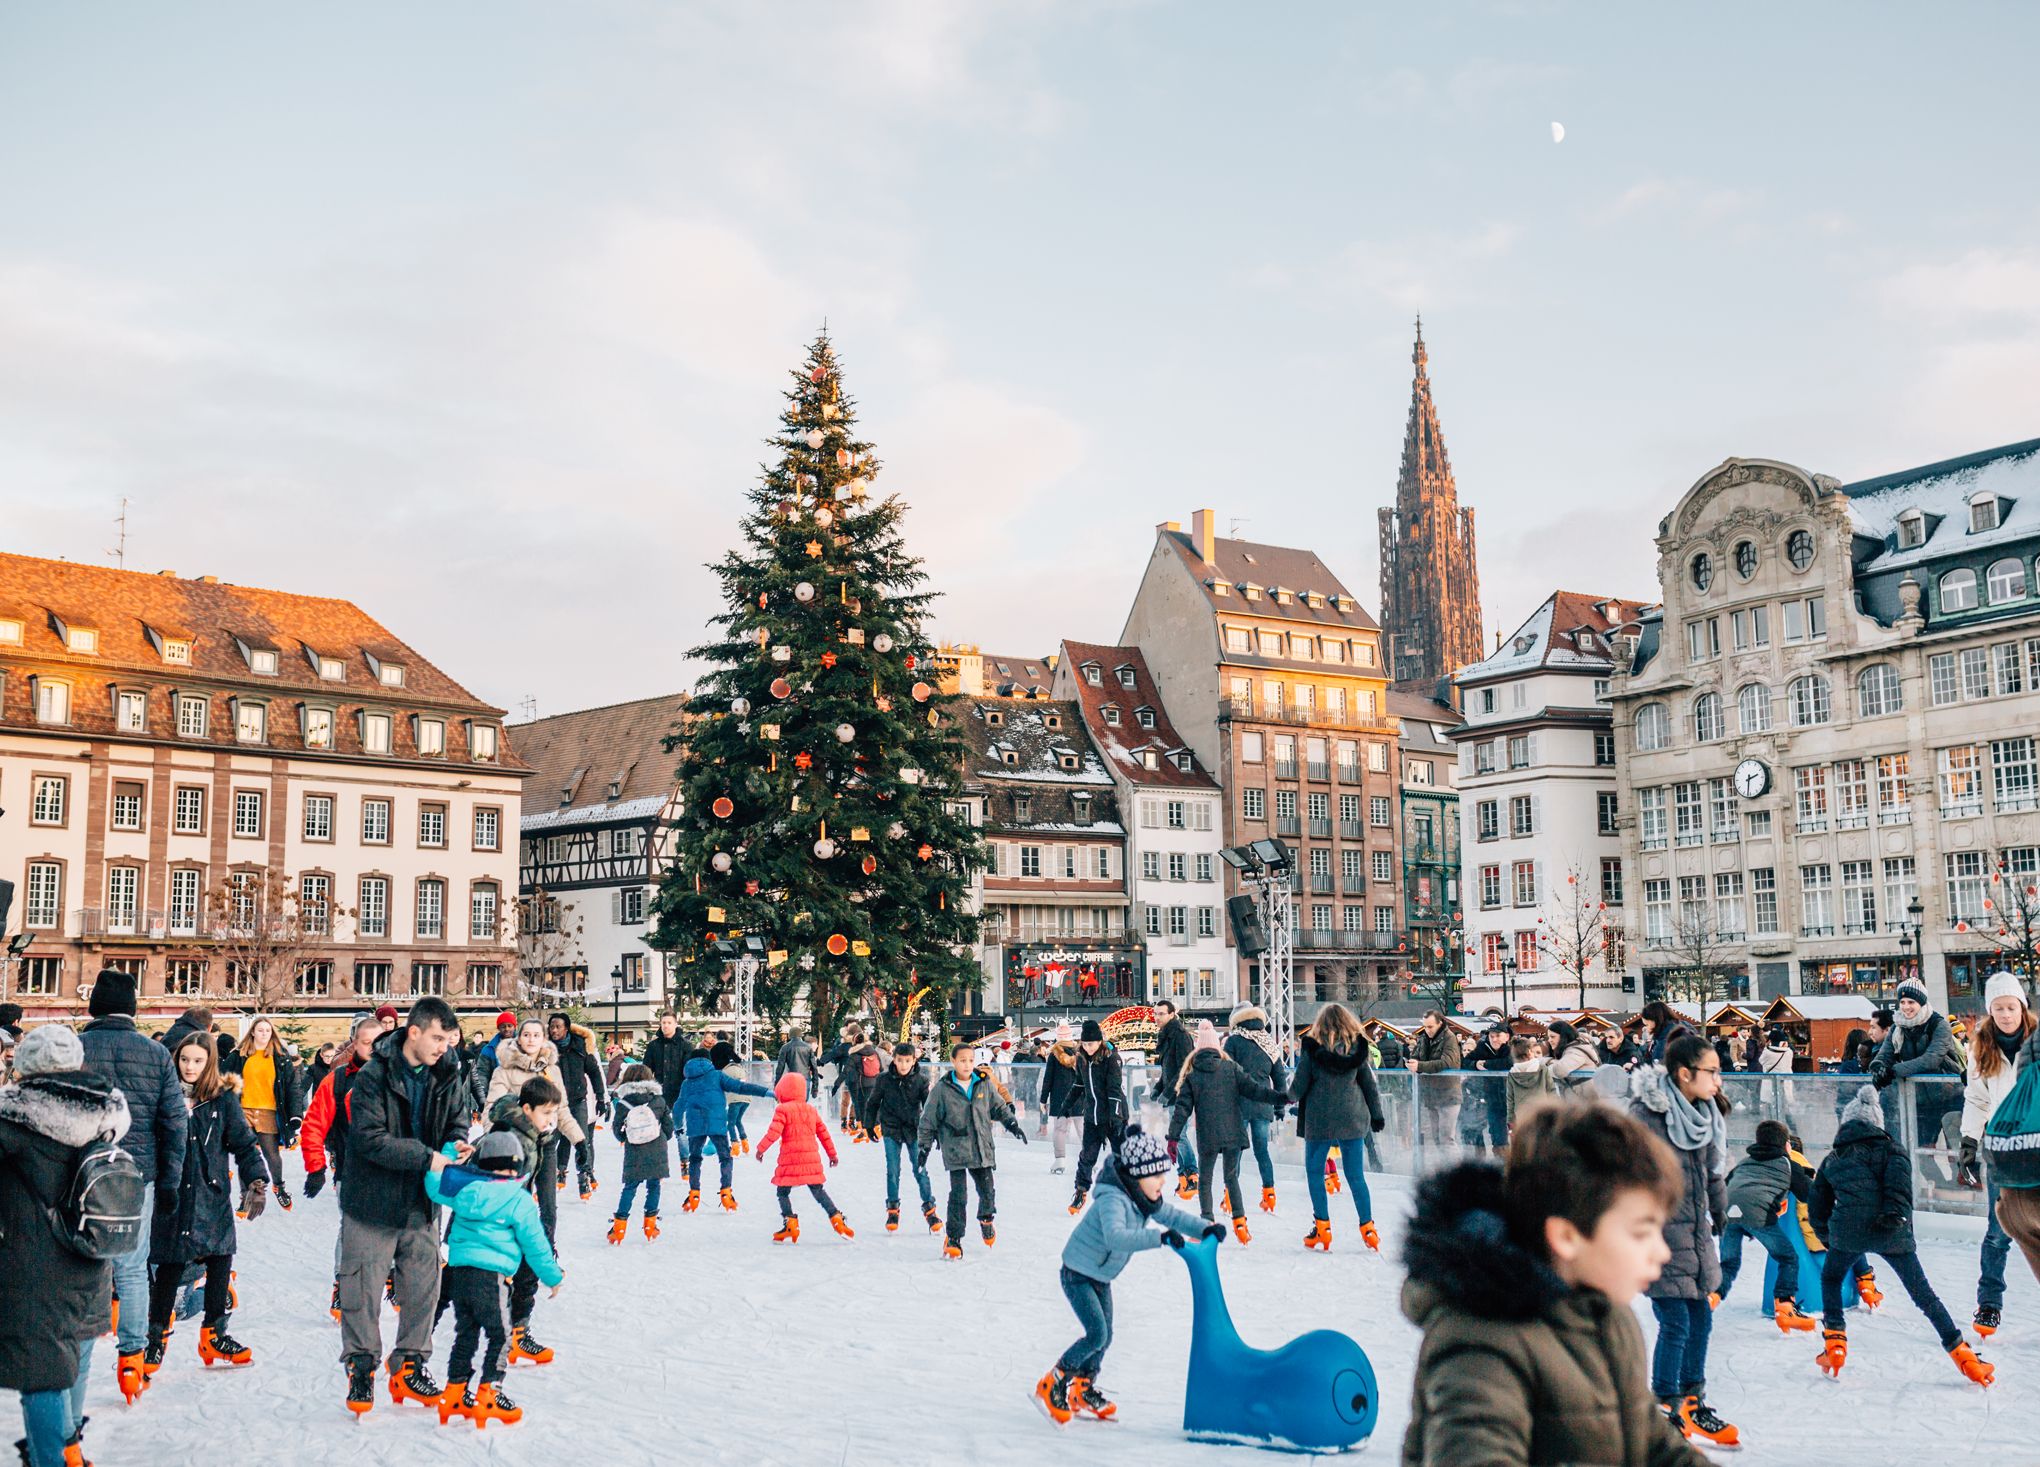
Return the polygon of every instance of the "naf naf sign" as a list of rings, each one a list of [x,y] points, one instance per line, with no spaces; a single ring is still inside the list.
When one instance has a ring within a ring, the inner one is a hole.
[[[1039,1006],[1115,1008],[1146,999],[1146,953],[1143,947],[1077,943],[1064,944],[1008,944],[1005,949],[1006,1006],[1013,1009]]]

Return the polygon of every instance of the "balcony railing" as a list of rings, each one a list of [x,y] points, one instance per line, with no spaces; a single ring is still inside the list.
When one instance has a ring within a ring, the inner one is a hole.
[[[1296,779],[1298,772],[1298,765],[1294,759],[1286,760],[1278,759],[1273,761],[1275,777],[1283,779]]]
[[[1276,816],[1275,821],[1277,835],[1295,837],[1301,834],[1299,816]]]
[[[1325,761],[1313,760],[1307,762],[1307,775],[1310,780],[1325,781],[1329,778],[1329,770],[1328,765]]]
[[[1314,838],[1329,838],[1332,834],[1332,823],[1329,818],[1311,817],[1308,823],[1308,833]]]
[[[1367,891],[1367,884],[1364,876],[1356,874],[1349,874],[1343,877],[1343,894],[1351,896],[1364,896]]]
[[[1217,717],[1221,721],[1239,720],[1298,726],[1372,728],[1381,726],[1381,714],[1351,708],[1343,709],[1316,708],[1300,710],[1292,708],[1275,709],[1256,704],[1252,700],[1224,697],[1219,700]]]
[[[1343,820],[1338,821],[1338,833],[1340,840],[1357,841],[1364,838],[1364,827],[1363,822],[1356,820]]]
[[[1309,880],[1309,889],[1314,894],[1334,894],[1334,878],[1329,872],[1325,873],[1311,873]]]
[[[1361,952],[1395,952],[1404,939],[1401,933],[1367,931],[1359,932],[1307,927],[1298,930],[1295,936],[1295,945],[1299,950]]]
[[[158,909],[140,909],[118,910],[101,907],[75,910],[74,914],[81,936],[88,939],[127,938],[158,940],[168,937],[194,938],[199,935],[197,914]]]
[[[1337,779],[1343,783],[1361,783],[1363,778],[1361,767],[1357,762],[1340,762],[1337,766]]]

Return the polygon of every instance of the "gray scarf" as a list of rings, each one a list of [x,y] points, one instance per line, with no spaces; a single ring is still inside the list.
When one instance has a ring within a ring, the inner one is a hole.
[[[1631,1097],[1664,1119],[1669,1140],[1676,1149],[1690,1152],[1712,1147],[1725,1147],[1725,1123],[1717,1107],[1710,1101],[1697,1105],[1685,1097],[1662,1068],[1648,1067],[1632,1072]]]

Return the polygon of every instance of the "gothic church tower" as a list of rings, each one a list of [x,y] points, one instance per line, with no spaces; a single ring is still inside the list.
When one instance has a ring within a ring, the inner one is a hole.
[[[1394,507],[1379,509],[1381,623],[1388,640],[1387,659],[1393,680],[1433,682],[1483,658],[1474,510],[1460,507],[1427,372],[1427,355],[1418,318],[1413,356],[1415,374]]]

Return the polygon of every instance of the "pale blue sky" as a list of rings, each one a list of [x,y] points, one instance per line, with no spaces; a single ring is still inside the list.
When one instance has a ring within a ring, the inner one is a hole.
[[[677,687],[713,594],[700,564],[727,543],[789,367],[825,315],[943,601],[937,632],[1013,652],[1117,635],[1156,523],[1209,504],[1250,538],[1311,546],[1373,606],[1377,507],[1391,496],[1408,393],[1410,316],[1420,306],[1461,498],[1479,508],[1487,622],[1512,628],[1552,587],[1652,596],[1654,525],[1683,487],[1728,454],[1781,457],[1850,479],[2040,434],[2040,11],[2023,5],[1797,6],[1053,4],[1053,0],[840,0],[833,4],[477,3],[0,5],[0,470],[8,550],[104,560],[119,496],[132,496],[128,564],[354,598],[488,699],[553,712]]]

